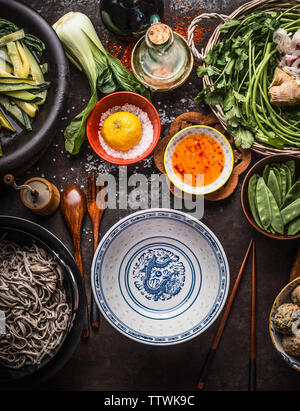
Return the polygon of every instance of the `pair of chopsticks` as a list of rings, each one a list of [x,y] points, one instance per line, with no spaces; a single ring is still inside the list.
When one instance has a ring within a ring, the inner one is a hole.
[[[255,341],[255,244],[253,240],[251,240],[242,263],[226,307],[217,332],[201,369],[200,376],[197,385],[198,390],[203,390],[208,374],[211,365],[217,349],[231,309],[239,284],[243,274],[248,257],[252,247],[252,278],[251,301],[251,322],[250,345],[249,374],[249,391],[255,391],[256,379],[256,364]]]

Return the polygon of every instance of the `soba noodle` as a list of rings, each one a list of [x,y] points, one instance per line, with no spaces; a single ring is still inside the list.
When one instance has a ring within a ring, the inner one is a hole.
[[[0,240],[0,312],[5,319],[4,334],[0,326],[0,364],[12,368],[20,368],[26,365],[37,365],[47,358],[51,357],[63,339],[69,322],[71,311],[66,298],[66,294],[63,284],[63,272],[59,264],[55,261],[54,257],[35,244],[30,247],[18,245],[8,240],[3,236]]]

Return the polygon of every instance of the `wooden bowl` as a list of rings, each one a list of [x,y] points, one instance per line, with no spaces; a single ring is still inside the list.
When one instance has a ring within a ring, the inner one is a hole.
[[[279,162],[284,162],[290,160],[295,160],[296,166],[296,179],[300,177],[300,157],[290,155],[286,154],[279,154],[266,157],[257,162],[249,171],[244,179],[241,191],[241,203],[244,214],[250,224],[259,232],[265,236],[273,239],[280,240],[294,240],[300,238],[300,231],[298,234],[290,236],[286,234],[283,235],[279,234],[273,234],[266,231],[262,229],[257,225],[252,216],[249,205],[248,198],[248,184],[249,180],[253,174],[257,173],[261,175],[266,164],[269,164]]]

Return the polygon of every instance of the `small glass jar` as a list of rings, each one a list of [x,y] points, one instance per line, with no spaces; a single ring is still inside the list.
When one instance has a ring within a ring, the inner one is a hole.
[[[133,71],[138,80],[153,91],[168,91],[180,86],[186,81],[191,72],[193,65],[193,56],[185,39],[174,31],[168,26],[162,23],[158,20],[147,30],[146,35],[137,42],[133,51],[131,63]]]

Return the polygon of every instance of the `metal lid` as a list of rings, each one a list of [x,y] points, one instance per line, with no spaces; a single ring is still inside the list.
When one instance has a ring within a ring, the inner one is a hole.
[[[39,209],[45,206],[49,202],[50,198],[50,194],[49,187],[45,183],[38,180],[35,180],[28,183],[30,187],[38,192],[38,197],[32,196],[32,194],[30,190],[23,190],[22,194],[22,198],[25,206],[35,209]]]

